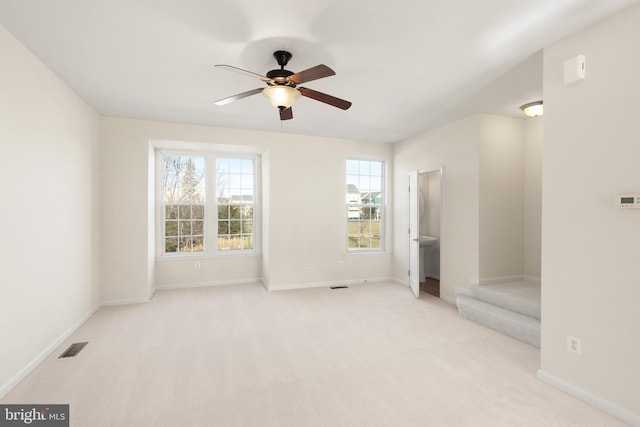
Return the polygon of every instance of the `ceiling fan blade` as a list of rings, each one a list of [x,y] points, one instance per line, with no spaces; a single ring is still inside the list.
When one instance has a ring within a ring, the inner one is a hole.
[[[288,77],[292,81],[296,84],[300,84],[308,82],[314,80],[331,76],[336,74],[332,69],[325,65],[322,64],[294,74]]]
[[[352,104],[351,102],[320,92],[310,89],[301,87],[297,88],[302,95],[333,106],[345,110],[347,110]]]
[[[280,120],[289,120],[293,118],[292,108],[290,106],[289,108],[285,108],[281,110],[280,111]]]
[[[254,95],[260,93],[265,89],[262,88],[258,88],[245,92],[241,93],[228,97],[215,101],[214,104],[219,106],[228,104],[235,101]]]
[[[256,78],[265,82],[269,82],[271,80],[270,79],[266,77],[256,73],[249,71],[236,67],[230,65],[222,64],[218,64],[214,66],[216,67],[236,72]]]

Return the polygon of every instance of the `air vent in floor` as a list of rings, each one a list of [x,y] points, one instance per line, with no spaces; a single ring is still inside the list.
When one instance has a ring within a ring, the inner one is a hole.
[[[347,286],[332,286],[334,287],[330,287],[330,289],[345,289],[349,287]]]
[[[59,356],[59,358],[63,358],[74,357],[89,343],[87,342],[83,342],[79,343],[75,343],[70,346],[63,354]]]

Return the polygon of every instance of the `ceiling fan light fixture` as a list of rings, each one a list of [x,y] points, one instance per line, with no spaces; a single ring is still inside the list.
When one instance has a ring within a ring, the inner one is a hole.
[[[267,97],[273,106],[279,109],[285,109],[291,107],[295,100],[300,96],[300,92],[294,88],[289,86],[281,85],[275,85],[266,87],[263,91],[263,94]]]
[[[298,97],[303,96],[343,110],[349,109],[353,103],[318,91],[303,87],[297,87],[301,84],[335,75],[335,71],[323,64],[318,65],[295,73],[283,68],[292,56],[288,51],[275,51],[274,56],[281,68],[269,71],[265,76],[225,64],[217,64],[216,67],[241,73],[258,79],[267,84],[266,88],[257,88],[215,101],[214,105],[224,105],[262,92],[279,112],[280,121],[293,119],[292,105]]]
[[[520,108],[527,117],[535,117],[543,115],[543,101],[542,100],[538,101],[532,102],[522,105]]]

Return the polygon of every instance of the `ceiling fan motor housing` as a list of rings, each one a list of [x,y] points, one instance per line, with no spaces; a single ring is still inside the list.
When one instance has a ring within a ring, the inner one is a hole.
[[[272,53],[278,64],[282,68],[269,71],[265,76],[272,80],[267,84],[272,85],[287,85],[293,87],[297,86],[294,83],[287,78],[295,73],[285,69],[284,68],[292,57],[292,55],[289,51],[279,50]]]
[[[282,70],[276,69],[268,72],[265,76],[272,80],[267,84],[274,85],[287,85],[295,87],[295,83],[289,80],[288,77],[294,74],[294,73],[288,70],[280,69]]]

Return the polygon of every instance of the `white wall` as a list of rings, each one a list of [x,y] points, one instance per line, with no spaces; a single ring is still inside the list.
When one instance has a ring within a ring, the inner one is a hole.
[[[478,244],[479,192],[478,184],[479,176],[479,116],[474,116],[453,123],[398,143],[394,144],[394,205],[393,274],[396,280],[407,283],[407,272],[409,268],[408,223],[408,173],[413,170],[438,168],[444,166],[442,198],[443,208],[441,229],[442,231],[440,285],[441,298],[454,302],[455,294],[455,287],[468,287],[472,280],[477,280],[479,268]]]
[[[99,299],[98,196],[98,115],[69,89],[19,42],[0,25],[0,150],[3,160],[0,169],[0,222],[3,226],[0,241],[0,371],[0,397],[80,322],[96,309]]]
[[[149,149],[149,140],[141,129],[133,129],[131,134],[127,134],[127,129],[112,120],[101,118],[100,153],[101,187],[101,262],[101,300],[108,303],[122,303],[148,300],[153,283],[149,266],[151,252],[147,249],[151,240],[149,224],[149,169],[151,165]]]
[[[484,280],[505,277],[522,276],[524,269],[523,260],[524,252],[524,119],[485,114],[478,116],[480,142],[479,161],[480,166],[479,181],[479,279]]]
[[[395,144],[394,149],[394,192],[395,196],[394,251],[394,278],[405,283],[408,266],[408,214],[407,175],[410,170],[444,167],[442,201],[443,205],[441,251],[442,268],[440,274],[441,298],[454,302],[456,286],[465,288],[481,280],[524,275],[524,246],[535,240],[536,231],[539,239],[540,228],[535,229],[534,221],[530,219],[528,233],[531,237],[525,242],[525,200],[536,198],[536,174],[532,171],[525,186],[525,131],[526,120],[488,114],[478,114]],[[533,150],[541,145],[541,133],[531,133]],[[539,167],[539,162],[534,159],[530,163]],[[530,196],[525,196],[525,187],[529,189]],[[535,256],[532,250],[527,250],[528,255]]]
[[[542,205],[542,152],[543,130],[543,116],[525,119],[524,173],[524,275],[533,278],[540,278],[541,274],[541,227]]]
[[[386,252],[377,254],[345,256],[347,231],[345,198],[346,186],[346,158],[361,158],[386,161],[387,171],[387,188],[391,189],[392,164],[392,146],[387,144],[374,144],[323,138],[314,138],[294,136],[285,138],[278,135],[265,135],[262,139],[268,146],[270,163],[269,242],[270,287],[292,286],[356,280],[389,279],[391,269],[390,238],[385,240]],[[387,210],[387,224],[391,225],[393,221],[391,211]],[[344,261],[343,269],[337,266],[340,259]],[[390,192],[387,201],[387,207],[391,204]]]
[[[636,5],[546,48],[544,55],[544,117],[542,247],[542,371],[635,414],[634,422],[640,426],[640,308],[640,280],[638,274],[640,231],[640,209],[621,210],[613,202],[617,193],[640,192],[640,141],[638,135],[638,100],[640,96],[638,41],[640,37],[640,5]],[[563,61],[580,54],[586,55],[586,81],[566,86],[562,80]],[[566,344],[568,334],[582,338],[582,353],[580,357],[568,352]]]
[[[346,255],[345,186],[345,164],[348,157],[372,158],[386,161],[391,176],[391,146],[325,138],[316,138],[294,135],[112,118],[102,118],[103,222],[103,298],[108,301],[138,300],[148,298],[154,284],[171,285],[231,282],[263,278],[271,289],[318,285],[343,281],[372,280],[390,278],[391,258],[389,251],[373,255]],[[229,150],[246,150],[262,153],[264,195],[264,255],[251,256],[207,258],[201,259],[201,270],[194,270],[192,260],[155,262],[155,280],[146,267],[149,256],[149,227],[148,202],[149,174],[148,155],[149,145],[152,140],[184,141],[184,143],[225,144]],[[337,268],[339,258],[344,261],[344,268]]]

